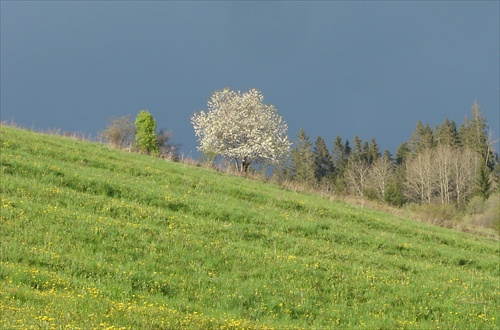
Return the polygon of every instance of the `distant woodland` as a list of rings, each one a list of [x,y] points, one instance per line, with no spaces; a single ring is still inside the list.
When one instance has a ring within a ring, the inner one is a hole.
[[[492,146],[493,142],[488,130],[487,120],[482,114],[478,104],[474,102],[471,118],[467,118],[458,128],[454,121],[448,120],[433,128],[419,121],[410,139],[399,146],[394,156],[388,151],[381,152],[375,138],[364,142],[356,135],[352,142],[339,136],[333,142],[333,148],[329,150],[324,139],[319,135],[313,144],[304,130],[299,133],[297,142],[292,150],[289,165],[282,169],[278,175],[285,179],[303,182],[315,187],[341,194],[356,195],[400,206],[408,202],[464,205],[473,195],[487,199],[492,191],[498,184],[498,157]]]

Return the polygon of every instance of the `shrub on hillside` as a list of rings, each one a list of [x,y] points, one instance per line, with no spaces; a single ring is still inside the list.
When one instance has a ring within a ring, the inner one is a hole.
[[[179,153],[180,145],[176,144],[172,144],[171,141],[172,134],[170,131],[160,130],[156,135],[156,142],[158,147],[159,157],[173,161],[179,161]]]
[[[485,210],[486,202],[482,196],[473,196],[475,197],[471,198],[467,204],[466,209],[467,214],[472,215],[480,214],[484,212]]]
[[[467,209],[469,216],[469,221],[472,225],[485,227],[488,228],[494,228],[496,232],[500,234],[500,193],[495,193],[490,196],[486,201],[483,201],[482,197],[474,198],[469,202]]]
[[[449,228],[453,228],[459,223],[461,218],[459,213],[455,206],[450,204],[412,204],[410,209],[419,215],[420,220],[426,222],[442,227]]]
[[[131,119],[130,114],[125,116],[111,119],[110,123],[106,129],[100,132],[100,137],[106,141],[110,145],[116,148],[127,148],[131,146],[134,138],[135,132],[135,126]]]

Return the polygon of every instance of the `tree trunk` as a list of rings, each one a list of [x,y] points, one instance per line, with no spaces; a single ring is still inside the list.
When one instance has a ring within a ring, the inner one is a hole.
[[[247,157],[245,157],[242,159],[241,166],[241,172],[247,173],[245,172],[247,172],[251,162],[249,161]]]

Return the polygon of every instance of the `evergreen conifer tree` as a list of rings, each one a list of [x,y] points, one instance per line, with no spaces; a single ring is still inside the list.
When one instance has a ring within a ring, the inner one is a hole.
[[[334,141],[331,156],[336,176],[342,176],[348,161],[349,156],[351,149],[349,145],[349,141],[347,139],[344,144],[341,137],[337,136]]]
[[[309,140],[309,138],[306,133],[305,130],[301,129],[298,138],[298,142],[294,148],[291,153],[291,157],[293,176],[294,180],[301,182],[312,183],[314,180],[314,159],[312,149],[311,151],[312,144]]]
[[[472,114],[472,119],[466,118],[464,123],[460,126],[459,135],[462,146],[468,147],[477,152],[483,157],[484,163],[490,171],[494,166],[494,159],[492,147],[488,137],[488,126],[486,118],[482,114],[479,104],[475,101],[471,108]]]
[[[421,152],[426,149],[431,148],[435,146],[433,134],[432,130],[428,124],[423,125],[420,119],[417,123],[416,128],[413,133],[410,139],[409,145],[411,153],[414,155]]]
[[[377,143],[374,138],[372,138],[369,145],[368,144],[366,155],[367,153],[367,160],[369,164],[372,164],[380,158],[381,154]]]
[[[488,199],[489,196],[491,191],[491,182],[489,178],[489,169],[484,165],[483,165],[479,167],[479,172],[477,178],[477,194],[483,198],[484,200]]]
[[[337,136],[334,141],[333,147],[331,155],[333,164],[334,172],[334,179],[333,177],[335,191],[342,194],[345,193],[346,186],[345,181],[345,173],[351,149],[349,144],[349,140],[346,139],[345,143],[343,142],[341,137]]]
[[[315,142],[313,150],[314,162],[314,174],[317,182],[321,182],[325,178],[330,176],[333,172],[333,163],[324,139],[320,136],[318,136]]]
[[[354,139],[354,146],[350,154],[350,158],[355,159],[366,160],[366,147],[363,143],[363,142],[359,137],[357,134]]]
[[[435,133],[435,141],[437,145],[453,146],[458,146],[460,140],[458,134],[456,123],[452,120],[446,119],[444,123],[440,126],[436,128]]]
[[[398,166],[403,164],[407,159],[410,154],[410,148],[408,142],[403,142],[398,148],[396,152],[395,161]]]

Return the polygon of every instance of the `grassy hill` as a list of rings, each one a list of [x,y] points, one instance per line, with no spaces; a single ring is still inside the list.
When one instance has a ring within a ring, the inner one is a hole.
[[[0,272],[0,328],[41,329],[234,329],[355,328],[488,329],[500,326],[499,241],[432,226],[342,202],[334,202],[311,195],[294,193],[268,183],[226,175],[210,170],[116,150],[101,145],[2,126],[0,136],[1,155]]]

